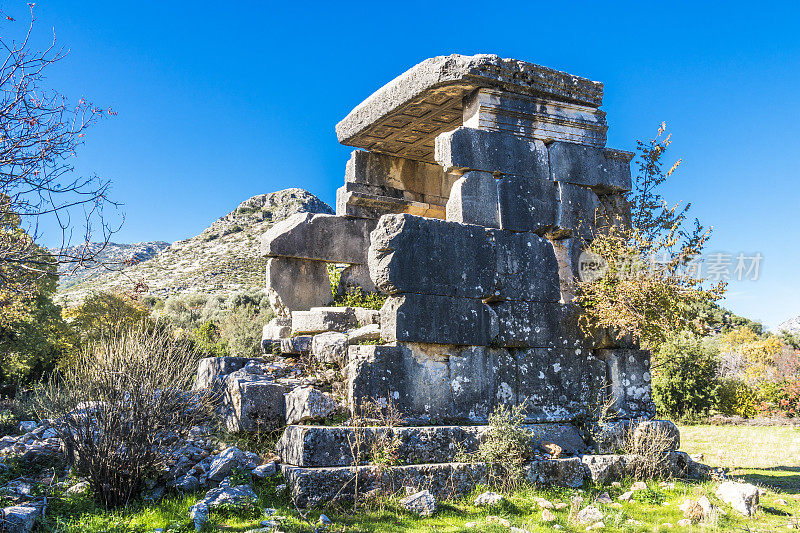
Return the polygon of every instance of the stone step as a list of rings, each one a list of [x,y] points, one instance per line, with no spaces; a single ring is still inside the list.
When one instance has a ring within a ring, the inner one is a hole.
[[[300,507],[313,507],[339,500],[352,501],[358,475],[358,493],[362,495],[374,490],[390,495],[400,493],[406,485],[417,490],[426,489],[442,500],[470,492],[475,486],[488,483],[488,467],[484,464],[449,462],[445,463],[396,466],[324,467],[306,468],[287,465],[281,465],[282,474],[289,485],[294,502]],[[525,477],[529,482],[544,486],[582,487],[588,473],[579,457],[562,459],[550,459],[534,461],[525,468]]]
[[[282,464],[281,471],[290,488],[293,499],[299,507],[312,507],[338,500],[353,500],[357,475],[359,495],[375,490],[388,495],[398,494],[407,486],[416,490],[427,489],[440,499],[451,498],[471,491],[477,484],[488,484],[490,471],[486,464],[449,462],[445,463],[394,466],[378,466],[374,465],[306,468]],[[636,467],[644,460],[641,456],[625,455],[585,455],[581,457],[535,460],[524,466],[524,479],[534,485],[545,487],[581,487],[587,479],[601,484],[637,476],[641,478],[645,472]],[[684,452],[671,451],[663,458],[657,471],[650,471],[649,475],[695,479],[706,479],[712,470],[708,467],[695,462]]]
[[[284,463],[301,467],[319,467],[352,466],[355,446],[360,441],[361,462],[368,462],[374,444],[381,446],[396,439],[398,443],[397,455],[407,464],[446,463],[459,460],[461,455],[475,452],[490,426],[445,426],[387,427],[365,427],[358,430],[347,427],[289,425],[276,445],[277,452]],[[553,424],[543,423],[523,426],[530,432],[535,446],[543,442],[554,442],[562,448],[564,455],[576,455],[589,452],[576,428],[569,424]]]
[[[376,324],[380,322],[380,311],[359,307],[315,307],[307,311],[292,311],[291,326],[293,334],[298,335],[303,334],[307,335],[333,331],[343,332],[370,324]]]

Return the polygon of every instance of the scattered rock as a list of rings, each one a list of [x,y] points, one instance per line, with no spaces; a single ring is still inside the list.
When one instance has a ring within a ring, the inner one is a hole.
[[[200,485],[198,478],[192,475],[187,474],[187,475],[182,476],[176,481],[175,486],[176,489],[182,492],[192,492],[198,489]]]
[[[477,497],[474,501],[474,505],[479,507],[484,506],[493,506],[497,505],[503,501],[503,496],[497,493],[493,492],[484,492]]]
[[[41,514],[43,509],[41,506],[27,505],[21,505],[4,508],[2,511],[0,522],[0,531],[11,533],[29,533],[33,527],[37,516]]]
[[[621,494],[618,498],[619,500],[624,501],[630,501],[633,495],[633,491],[626,491],[625,493]]]
[[[437,510],[437,502],[434,496],[427,490],[423,490],[416,493],[402,498],[399,503],[407,510],[419,516],[431,516]]]
[[[788,503],[785,499],[776,499],[775,501],[774,499],[774,504],[777,505],[785,506],[789,504]]]
[[[553,512],[548,509],[543,509],[541,515],[542,521],[547,522],[551,522],[556,520],[556,516]]]
[[[594,505],[591,505],[586,507],[579,512],[576,517],[578,521],[582,524],[593,524],[601,521],[604,517],[603,513]]]
[[[250,485],[241,485],[234,487],[225,487],[209,490],[203,499],[191,507],[189,511],[190,518],[194,521],[195,529],[199,531],[208,520],[209,511],[215,508],[222,506],[229,508],[240,508],[246,505],[256,503],[258,498]]]
[[[684,518],[677,521],[678,528],[679,527],[687,527],[691,526],[693,522],[692,520],[688,518]]]
[[[85,480],[77,483],[68,488],[65,493],[69,495],[80,494],[87,492],[90,488],[90,483]]]
[[[606,528],[604,522],[600,521],[598,521],[587,527],[586,530],[593,530]]]
[[[21,433],[28,433],[34,431],[37,427],[37,422],[33,421],[21,421],[18,426],[18,431]]]
[[[611,504],[613,501],[608,493],[609,492],[603,492],[596,498],[596,502],[602,504]]]
[[[705,514],[701,505],[696,501],[690,499],[686,499],[678,508],[683,512],[685,518],[694,523],[698,522],[704,518]]]
[[[486,521],[491,523],[495,523],[507,528],[511,528],[511,523],[506,519],[495,515],[491,515],[486,517]]]
[[[724,502],[730,504],[733,509],[746,516],[753,516],[759,507],[759,492],[758,488],[751,484],[728,481],[721,484],[716,493],[719,498]]]
[[[554,504],[548,500],[543,498],[536,498],[535,501],[538,507],[544,509],[554,509]]]
[[[275,461],[271,461],[265,464],[260,465],[253,469],[252,474],[255,478],[264,479],[276,475],[277,470],[277,466]]]
[[[567,504],[563,502],[557,502],[554,504],[554,508],[557,510],[562,510],[568,507],[568,504]]]
[[[630,490],[634,492],[647,489],[647,486],[645,482],[641,481],[637,481],[632,484]]]
[[[337,401],[329,395],[322,392],[312,387],[299,387],[286,395],[286,411],[287,425],[296,424],[301,422],[320,421],[340,412],[341,408]]]
[[[546,453],[550,455],[554,458],[558,458],[562,453],[563,451],[562,447],[555,443],[546,441],[540,442],[540,448]]]

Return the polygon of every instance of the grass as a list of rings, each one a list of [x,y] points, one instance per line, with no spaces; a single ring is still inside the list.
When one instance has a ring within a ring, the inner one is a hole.
[[[657,482],[648,482],[648,490],[635,493],[635,501],[600,506],[604,513],[605,531],[645,532],[650,531],[770,531],[787,530],[787,524],[800,514],[800,430],[783,427],[687,426],[681,428],[684,451],[702,453],[707,464],[728,468],[735,475],[766,488],[768,492],[762,498],[762,509],[754,520],[748,520],[726,507],[727,514],[715,524],[685,528],[669,528],[667,524],[675,525],[683,516],[678,507],[687,497],[696,499],[705,494],[716,504],[724,507],[714,494],[718,484],[713,482],[693,483],[676,482],[671,486],[663,486]],[[531,532],[554,531],[553,524],[559,524],[566,531],[584,531],[586,526],[579,526],[572,521],[570,508],[555,511],[557,522],[544,523],[534,499],[542,497],[554,502],[569,503],[573,496],[582,496],[587,503],[604,491],[608,491],[613,500],[629,487],[632,480],[628,480],[618,487],[588,485],[581,489],[541,489],[525,488],[506,495],[506,501],[492,509],[476,508],[471,503],[476,495],[487,488],[482,487],[462,498],[441,503],[438,512],[431,518],[417,519],[398,506],[396,498],[380,499],[356,510],[340,506],[310,511],[306,522],[296,511],[285,492],[278,493],[276,488],[283,480],[278,476],[254,486],[260,500],[258,505],[276,509],[276,514],[286,518],[279,529],[286,532],[310,532],[322,511],[333,520],[330,532],[413,532],[510,531],[505,527],[491,521],[490,516],[500,516],[515,526]],[[183,496],[173,494],[157,504],[136,503],[121,511],[108,512],[96,506],[88,495],[53,500],[40,530],[50,532],[149,532],[162,527],[167,531],[186,532],[194,530],[188,518],[188,509],[203,493]],[[265,516],[215,513],[204,531],[244,532],[259,527]],[[786,499],[787,505],[779,504],[778,499]]]

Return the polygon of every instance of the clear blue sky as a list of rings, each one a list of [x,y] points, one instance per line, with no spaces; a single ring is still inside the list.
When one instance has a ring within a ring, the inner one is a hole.
[[[410,2],[348,4],[344,2],[104,2],[85,1],[44,1],[36,3],[40,37],[54,28],[58,41],[72,49],[69,58],[51,72],[50,84],[73,98],[84,96],[119,113],[88,132],[77,166],[114,180],[113,196],[125,203],[126,223],[114,241],[175,240],[193,236],[247,197],[289,187],[304,187],[332,204],[350,149],[337,143],[333,126],[365,97],[390,79],[427,57],[453,53],[492,53],[538,63],[604,82],[610,147],[633,150],[636,139],[652,136],[661,120],[667,122],[674,139],[671,155],[685,161],[664,195],[671,200],[692,201],[695,215],[716,229],[708,251],[759,252],[764,256],[760,280],[732,284],[725,306],[771,326],[800,313],[800,253],[798,249],[799,162],[797,133],[800,120],[800,4],[702,3],[521,2],[513,4]],[[27,7],[17,1],[0,4],[25,24]]]

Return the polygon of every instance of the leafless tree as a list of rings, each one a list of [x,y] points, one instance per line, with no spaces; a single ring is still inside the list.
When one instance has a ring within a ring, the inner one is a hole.
[[[28,296],[34,292],[41,278],[52,275],[55,268],[62,272],[95,263],[110,237],[120,226],[111,223],[106,211],[119,207],[109,199],[109,180],[96,176],[76,176],[74,162],[76,150],[82,144],[85,131],[100,118],[115,114],[111,109],[102,109],[83,99],[73,105],[61,94],[45,87],[47,68],[64,59],[68,51],[56,44],[55,34],[46,49],[36,49],[32,44],[35,20],[32,3],[30,7],[30,22],[26,31],[20,32],[17,40],[13,36],[16,18],[0,10],[0,22],[11,27],[0,33],[0,69],[0,287],[13,296]],[[44,224],[60,231],[61,250],[48,255],[36,244]]]

